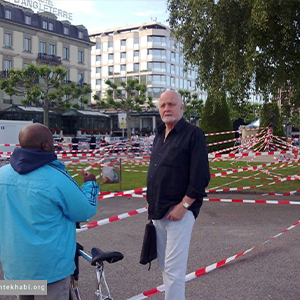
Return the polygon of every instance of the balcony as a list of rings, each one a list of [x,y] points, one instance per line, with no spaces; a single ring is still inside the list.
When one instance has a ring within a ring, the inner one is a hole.
[[[57,65],[62,64],[61,59],[61,57],[57,57],[59,56],[43,53],[38,53],[37,61],[39,61],[45,63],[53,64]]]
[[[5,71],[1,71],[0,74],[0,79],[9,78],[10,76],[9,75],[9,71],[7,70],[3,70]]]

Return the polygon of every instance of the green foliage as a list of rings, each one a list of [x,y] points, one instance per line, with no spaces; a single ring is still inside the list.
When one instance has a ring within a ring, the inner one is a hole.
[[[283,136],[285,135],[283,127],[278,105],[275,103],[265,103],[262,108],[261,111],[261,126],[263,127],[267,127],[271,126],[273,129],[273,134],[277,136]]]
[[[173,35],[182,45],[182,49],[187,62],[199,68],[199,83],[207,89],[213,86],[217,86],[225,91],[236,102],[243,102],[252,92],[261,93],[264,97],[265,102],[269,102],[269,97],[280,98],[284,92],[286,109],[284,113],[289,117],[300,107],[300,85],[299,81],[300,73],[300,41],[299,37],[300,25],[300,1],[250,0],[241,1],[231,0],[214,1],[210,0],[168,0],[168,9],[170,13],[170,25]]]
[[[21,103],[25,105],[33,105],[44,108],[44,124],[49,127],[49,109],[61,111],[71,107],[71,101],[76,100],[83,104],[87,104],[88,100],[86,96],[91,93],[91,87],[88,85],[81,87],[75,82],[64,83],[67,73],[66,69],[60,66],[56,66],[52,68],[48,66],[38,66],[31,64],[25,68],[21,69],[9,69],[9,77],[0,80],[0,89],[10,96],[16,95],[22,97]],[[73,107],[78,107],[78,102]]]
[[[226,101],[226,97],[224,92],[216,92],[209,93],[204,107],[203,115],[200,126],[202,130],[206,133],[215,133],[227,131],[232,131],[232,125],[231,121],[229,117],[229,111],[228,106]],[[211,136],[206,138],[207,144],[217,142],[234,138],[234,134],[224,134],[222,135]],[[227,143],[225,144],[215,145],[208,148],[209,152],[211,152],[231,147],[234,143]]]
[[[253,122],[259,118],[259,114],[261,106],[260,104],[253,104],[248,102],[244,104],[239,103],[235,102],[232,98],[227,98],[227,103],[229,108],[230,118],[232,122],[238,119],[238,118],[242,118],[246,124],[252,123]]]
[[[130,113],[134,111],[142,112],[142,107],[149,108],[155,107],[152,101],[152,97],[146,97],[147,88],[145,84],[140,84],[138,80],[127,79],[127,82],[122,82],[118,85],[109,80],[104,81],[110,88],[106,90],[106,98],[101,99],[96,95],[93,96],[95,101],[96,99],[99,107],[104,108],[113,108],[126,113],[127,138],[131,138],[131,118]]]
[[[199,99],[199,97],[197,94],[193,94],[189,91],[185,90],[179,90],[178,93],[180,94],[184,104],[184,111],[183,115],[185,119],[191,122],[191,120],[197,118],[197,119],[201,119],[202,118],[203,110],[204,107],[203,100]]]

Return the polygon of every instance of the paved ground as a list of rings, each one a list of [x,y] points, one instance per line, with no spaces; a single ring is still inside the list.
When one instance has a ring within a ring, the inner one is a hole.
[[[299,275],[300,259],[299,255],[300,231],[299,226],[228,264],[205,275],[188,282],[186,286],[186,300],[262,300],[266,299],[281,300],[300,300]],[[282,205],[205,202],[194,228],[188,266],[188,273],[220,261],[260,244],[289,227],[300,219],[300,205]],[[94,246],[101,248],[105,251],[116,250],[123,252],[125,257],[122,261],[106,266],[106,275],[115,300],[124,300],[162,284],[161,275],[155,260],[149,272],[146,266],[138,264],[144,228],[146,221],[146,212],[129,218],[83,232],[78,234],[78,240],[88,249]],[[137,209],[145,206],[145,200],[141,198],[114,198],[99,201],[98,214],[90,220],[99,220]],[[83,299],[89,300],[93,299],[94,282],[94,270],[86,261],[81,260],[81,266],[80,283]],[[216,196],[212,194],[212,198],[228,198],[255,199],[262,198],[255,194],[224,194]],[[300,195],[296,196],[282,197],[267,196],[268,199],[293,200],[300,202]],[[150,297],[154,300],[164,300],[164,293]],[[16,297],[0,296],[1,300],[12,300]],[[0,268],[0,278],[2,279],[2,273]]]

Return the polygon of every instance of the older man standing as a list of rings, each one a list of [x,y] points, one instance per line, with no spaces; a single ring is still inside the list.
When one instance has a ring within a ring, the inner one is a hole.
[[[14,150],[9,164],[0,169],[0,256],[5,279],[10,280],[47,280],[47,296],[19,296],[20,300],[69,300],[69,292],[70,276],[76,268],[74,260],[76,245],[76,222],[85,220],[95,214],[97,206],[97,196],[100,190],[94,175],[88,172],[83,173],[84,185],[80,188],[66,171],[64,165],[58,161],[55,154],[52,135],[48,128],[42,124],[34,123],[23,128],[19,135],[20,146]]]
[[[158,128],[158,132],[154,141],[147,178],[147,189],[148,217],[153,220],[157,234],[157,242],[158,262],[162,273],[165,286],[165,300],[185,300],[185,279],[190,241],[193,226],[202,205],[206,187],[210,179],[208,157],[205,138],[201,129],[183,120],[183,104],[180,95],[173,91],[166,91],[160,97],[158,106],[161,118],[164,123]]]

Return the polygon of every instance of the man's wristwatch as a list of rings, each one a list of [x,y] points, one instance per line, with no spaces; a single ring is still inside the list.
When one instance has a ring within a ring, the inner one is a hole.
[[[183,203],[182,201],[183,208],[184,206],[187,210],[190,206],[190,204],[188,204],[188,203],[184,201]]]

